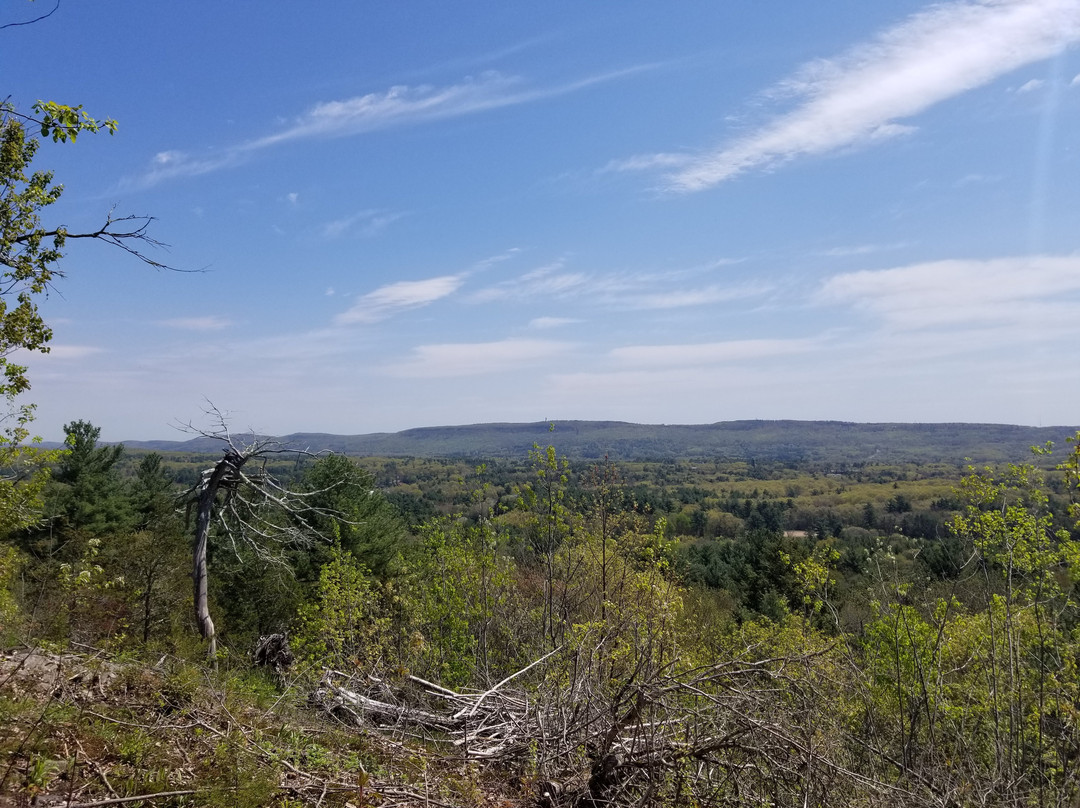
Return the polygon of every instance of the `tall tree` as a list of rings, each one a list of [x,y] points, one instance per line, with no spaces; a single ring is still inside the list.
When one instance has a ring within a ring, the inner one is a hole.
[[[311,509],[306,517],[326,541],[322,546],[327,548],[335,541],[340,543],[341,549],[350,553],[376,577],[382,577],[387,573],[392,561],[408,539],[408,533],[399,515],[376,488],[371,474],[343,455],[328,455],[320,458],[305,472],[300,489],[309,493],[308,504]],[[310,561],[319,567],[330,561],[330,556],[324,553],[314,555]],[[315,568],[312,579],[319,574]]]
[[[54,474],[50,507],[51,516],[62,523],[60,527],[98,535],[122,531],[130,526],[129,499],[115,467],[123,455],[124,445],[97,446],[101,429],[86,421],[80,420],[64,425],[67,450],[60,459]]]
[[[161,454],[151,453],[141,459],[136,471],[136,476],[127,489],[131,521],[134,531],[122,541],[114,542],[108,548],[113,566],[122,576],[133,620],[133,636],[139,636],[144,646],[156,638],[166,639],[174,627],[181,622],[180,615],[189,583],[185,563],[190,554],[181,516],[177,513],[175,485],[163,466]]]
[[[90,239],[114,245],[152,266],[167,269],[132,245],[141,243],[161,246],[147,232],[153,217],[106,214],[104,223],[94,231],[72,233],[63,225],[43,225],[40,213],[59,199],[64,187],[54,182],[53,172],[29,168],[40,147],[40,140],[28,133],[28,127],[36,127],[43,136],[60,142],[75,141],[80,133],[104,130],[114,133],[118,124],[113,120],[97,121],[80,108],[44,101],[37,101],[30,116],[19,112],[7,102],[0,103],[0,264],[4,268],[0,273],[0,395],[14,396],[30,388],[26,367],[10,361],[8,357],[16,348],[46,353],[53,333],[41,315],[35,300],[49,289],[55,279],[64,277],[58,266],[67,242],[72,239]]]
[[[543,612],[543,631],[553,649],[559,645],[563,627],[556,614],[556,568],[557,552],[564,540],[574,532],[574,515],[567,506],[566,497],[569,480],[569,461],[558,457],[554,445],[543,449],[536,443],[528,454],[534,478],[520,487],[518,505],[530,515],[529,533],[533,551],[543,560],[545,580],[545,604]]]
[[[10,359],[16,350],[47,353],[53,332],[39,312],[37,301],[62,275],[59,265],[66,243],[72,239],[88,239],[114,245],[152,266],[167,268],[138,249],[145,244],[160,246],[147,232],[153,217],[105,215],[103,224],[96,230],[72,233],[64,225],[43,224],[41,213],[60,198],[64,187],[54,181],[52,171],[30,169],[41,143],[33,132],[57,142],[74,142],[81,133],[116,132],[117,123],[110,119],[98,121],[78,106],[69,106],[50,101],[35,102],[30,114],[20,112],[7,101],[0,102],[0,398],[5,406],[0,415],[0,467],[14,471],[0,479],[0,527],[15,529],[30,525],[38,512],[47,463],[55,459],[23,444],[28,435],[35,405],[16,401],[30,386],[27,367]]]

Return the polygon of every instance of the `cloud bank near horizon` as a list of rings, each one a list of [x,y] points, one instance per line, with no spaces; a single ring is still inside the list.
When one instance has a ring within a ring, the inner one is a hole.
[[[936,331],[979,328],[996,332],[1001,339],[1017,340],[1027,331],[1030,338],[1055,339],[1066,333],[1080,333],[1074,314],[1080,287],[1080,255],[1031,255],[980,260],[960,259],[933,261],[880,270],[866,270],[836,275],[826,280],[812,301],[820,305],[839,305],[870,314],[892,332],[925,332],[940,340]]]

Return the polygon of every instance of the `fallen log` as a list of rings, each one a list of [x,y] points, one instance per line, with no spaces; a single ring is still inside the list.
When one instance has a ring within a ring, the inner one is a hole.
[[[446,731],[457,727],[461,722],[453,717],[438,714],[404,705],[398,705],[376,700],[326,681],[323,687],[315,692],[315,697],[324,703],[327,696],[358,709],[364,713],[376,716],[386,723],[396,724],[403,722],[416,724],[429,729]]]

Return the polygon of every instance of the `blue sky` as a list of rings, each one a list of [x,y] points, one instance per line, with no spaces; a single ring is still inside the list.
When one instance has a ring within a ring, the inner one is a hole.
[[[0,30],[2,89],[23,110],[42,97],[119,119],[119,132],[41,148],[37,165],[54,169],[67,191],[46,219],[75,229],[96,227],[108,211],[155,215],[153,234],[171,247],[153,257],[196,273],[155,272],[100,244],[72,245],[55,291],[41,307],[56,332],[51,355],[29,358],[40,434],[57,439],[65,422],[81,418],[100,425],[105,439],[182,438],[177,422],[205,423],[207,402],[228,413],[234,427],[278,434],[301,431],[356,433],[474,422],[594,419],[683,424],[757,418],[1077,424],[1080,395],[1080,0],[995,0],[964,2],[542,3],[464,2],[184,3],[63,0],[55,14],[37,24]],[[54,0],[6,0],[2,23],[48,12]]]

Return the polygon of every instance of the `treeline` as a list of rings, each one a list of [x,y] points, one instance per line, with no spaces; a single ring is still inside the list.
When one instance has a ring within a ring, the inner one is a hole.
[[[800,483],[765,479],[748,491],[689,485],[675,473],[650,503],[636,481],[609,462],[573,467],[552,448],[536,448],[510,483],[483,467],[453,481],[454,513],[421,513],[419,489],[406,516],[377,491],[383,481],[341,455],[293,462],[288,491],[306,498],[303,514],[284,507],[285,495],[258,500],[259,514],[236,510],[246,485],[265,488],[272,475],[256,470],[217,499],[210,549],[211,606],[225,653],[244,659],[260,635],[288,631],[295,660],[290,676],[316,683],[330,670],[371,691],[354,703],[373,705],[422,681],[430,689],[400,720],[433,715],[423,701],[434,694],[516,692],[524,710],[506,718],[505,732],[480,760],[519,781],[523,803],[558,805],[1070,805],[1080,798],[1080,626],[1076,591],[1079,452],[1077,446],[1049,473],[1029,464],[969,471],[955,491],[923,504],[940,516],[926,536],[896,528],[920,509],[898,488],[882,504],[852,507],[862,526],[816,516],[798,528]],[[190,502],[154,453],[140,458],[133,475],[119,474],[123,447],[99,447],[94,427],[78,421],[43,493],[42,517],[5,537],[5,640],[66,642],[132,652],[198,655],[189,576],[191,524],[176,503]],[[851,482],[824,473],[819,496],[843,496]],[[437,733],[410,747],[419,755],[442,744]]]
[[[1077,427],[1030,427],[996,424],[944,423],[856,423],[832,421],[779,421],[755,420],[693,425],[651,425],[609,421],[572,421],[521,423],[494,423],[409,429],[401,432],[360,435],[301,433],[278,437],[281,443],[330,450],[354,456],[484,459],[522,459],[533,444],[553,441],[572,459],[586,459],[596,463],[607,456],[622,462],[650,459],[715,458],[753,462],[783,461],[805,465],[816,462],[861,461],[935,463],[973,458],[980,462],[1001,462],[1021,455],[1030,445],[1062,440]],[[214,450],[213,441],[197,438],[185,442],[169,441],[135,442],[133,446],[165,452]]]
[[[26,638],[94,644],[106,641],[113,650],[173,651],[190,646],[193,629],[191,537],[195,518],[191,498],[181,496],[198,482],[199,475],[152,452],[128,457],[122,445],[98,446],[100,430],[85,421],[65,425],[66,445],[41,489],[40,513],[27,526],[8,532],[5,577],[10,593],[21,606],[20,620],[7,623],[5,639]],[[215,611],[221,613],[227,644],[238,649],[249,647],[261,634],[287,630],[335,550],[362,556],[371,569],[381,574],[408,540],[408,531],[394,508],[372,491],[372,477],[344,457],[333,455],[298,463],[292,459],[282,464],[291,471],[293,489],[314,493],[318,514],[293,541],[267,542],[265,536],[217,531],[210,546],[211,597]],[[288,514],[275,516],[285,525]]]

